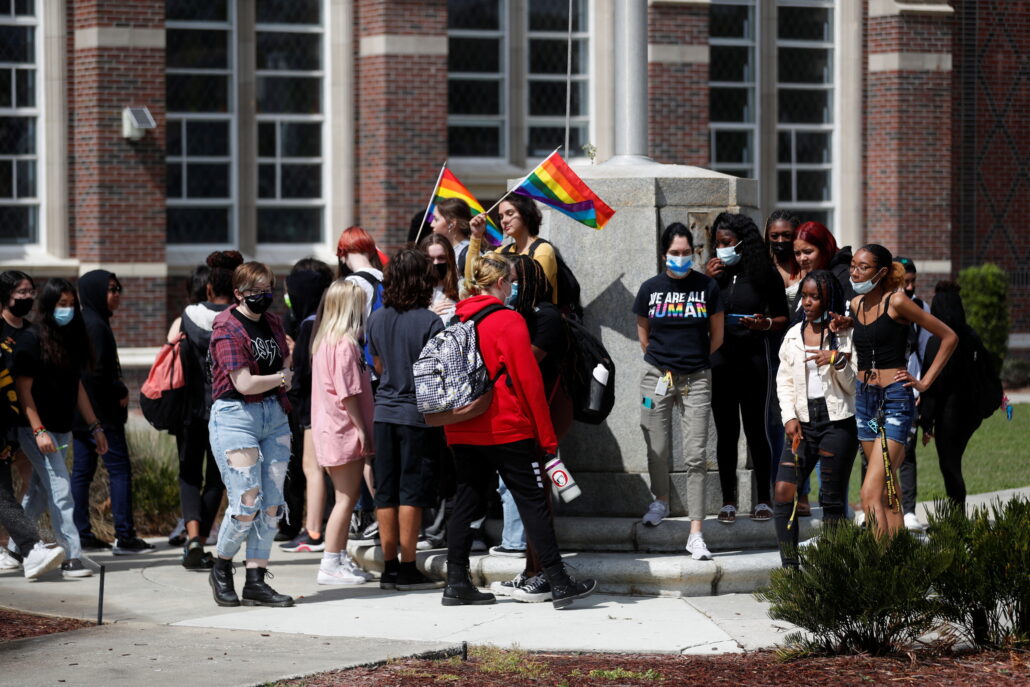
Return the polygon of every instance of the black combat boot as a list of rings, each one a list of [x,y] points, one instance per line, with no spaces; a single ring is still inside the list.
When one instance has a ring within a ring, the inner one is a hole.
[[[265,577],[269,574],[266,568],[246,568],[246,580],[242,592],[242,605],[247,606],[256,606],[289,607],[293,605],[293,598],[287,595],[279,594],[264,581]]]
[[[212,589],[214,599],[217,605],[225,607],[234,607],[240,605],[240,601],[235,591],[233,577],[235,570],[231,560],[216,558],[210,572],[209,583]]]
[[[585,598],[593,593],[597,587],[596,580],[588,579],[581,581],[575,581],[568,574],[563,563],[560,562],[544,569],[544,574],[551,586],[552,602],[554,608],[559,609],[569,606],[576,599]]]
[[[442,604],[446,606],[471,605],[487,605],[495,603],[496,599],[493,594],[480,592],[472,582],[468,567],[447,563],[447,580],[442,599]]]

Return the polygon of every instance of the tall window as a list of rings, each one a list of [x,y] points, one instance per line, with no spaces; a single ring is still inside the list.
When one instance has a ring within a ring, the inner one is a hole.
[[[39,25],[35,0],[0,0],[0,244],[27,244],[39,241],[40,194],[39,173],[39,132],[40,124],[38,62]]]
[[[736,2],[720,2],[710,7],[710,134],[711,167],[715,170],[743,178],[757,178],[757,158],[758,122],[757,111],[756,10],[753,0],[744,0]]]
[[[519,164],[527,158],[544,156],[565,142],[566,98],[566,75],[568,52],[568,0],[448,0],[448,133],[449,155],[457,157],[502,158]],[[589,76],[588,69],[587,0],[575,0],[573,7],[571,116],[570,121],[570,153],[577,156],[588,139],[589,122],[588,101]]]
[[[223,0],[212,0],[202,3],[185,0],[166,0],[166,8],[167,196],[167,242],[174,244],[228,244],[234,242],[234,205],[235,189],[233,163],[235,145],[233,3]]]

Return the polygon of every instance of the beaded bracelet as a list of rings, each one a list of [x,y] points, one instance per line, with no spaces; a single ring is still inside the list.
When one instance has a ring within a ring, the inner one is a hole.
[[[47,429],[42,425],[34,429],[34,438],[46,433],[47,433]]]
[[[103,427],[99,421],[95,421],[88,426],[88,431],[90,434],[94,434],[98,431],[103,431]]]
[[[848,363],[848,359],[845,355],[841,355],[838,360],[834,363],[832,363],[834,368],[838,370],[842,370],[846,367]]]

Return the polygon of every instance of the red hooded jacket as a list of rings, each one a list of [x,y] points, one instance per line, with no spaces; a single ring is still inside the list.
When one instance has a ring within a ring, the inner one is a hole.
[[[485,365],[492,379],[503,365],[506,371],[495,383],[492,403],[486,412],[467,421],[444,426],[448,444],[496,445],[534,438],[544,451],[555,454],[558,446],[550,415],[539,366],[532,352],[529,334],[524,318],[513,310],[506,309],[491,314],[477,324],[478,341]],[[488,305],[501,303],[490,295],[479,295],[458,302],[456,313],[462,322]]]

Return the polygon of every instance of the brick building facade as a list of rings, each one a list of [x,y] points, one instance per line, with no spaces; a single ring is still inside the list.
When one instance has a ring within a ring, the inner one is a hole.
[[[117,272],[128,290],[114,328],[128,360],[146,361],[172,315],[184,305],[184,277],[212,248],[235,247],[284,273],[294,260],[313,254],[332,262],[338,231],[352,224],[364,225],[387,247],[403,243],[413,214],[424,206],[443,160],[487,204],[564,138],[567,1],[558,0],[0,0],[0,97],[0,262],[40,277],[74,277],[98,266]],[[920,264],[923,291],[967,265],[995,261],[1011,275],[1014,348],[1030,350],[1030,233],[1022,226],[1030,129],[1027,95],[1030,7],[1002,0],[805,0],[649,0],[649,152],[659,162],[704,166],[759,179],[762,212],[785,206],[828,223],[843,244],[879,241]],[[612,156],[614,136],[613,0],[576,0],[573,33],[572,157],[588,165],[582,146],[592,145],[599,163]],[[146,106],[157,124],[137,141],[122,137],[122,110]]]

